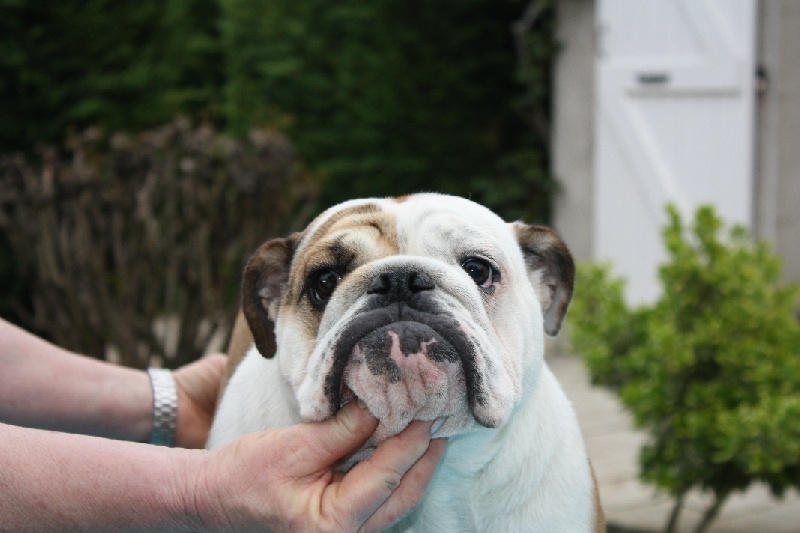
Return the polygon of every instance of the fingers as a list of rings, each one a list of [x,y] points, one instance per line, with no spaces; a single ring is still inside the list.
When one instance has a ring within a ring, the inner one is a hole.
[[[430,432],[431,422],[414,422],[402,432],[381,444],[370,458],[354,467],[341,481],[335,493],[337,506],[334,512],[352,512],[355,523],[361,524],[368,520],[370,529],[381,529],[395,522],[416,506],[433,474],[446,445],[443,440],[431,445]]]
[[[259,487],[268,488],[268,506],[261,498],[245,497],[247,503],[257,502],[256,507],[241,515],[247,517],[278,519],[273,525],[293,523],[301,530],[354,530],[364,526],[367,531],[377,531],[396,523],[419,503],[445,449],[446,441],[440,440],[430,441],[431,422],[414,422],[401,433],[388,439],[378,447],[370,458],[352,468],[347,474],[334,473],[333,467],[341,458],[354,452],[374,431],[378,422],[368,411],[351,402],[332,419],[322,422],[295,426],[242,437],[220,449],[237,462],[235,477],[239,486],[247,487],[248,491],[221,489],[227,497],[238,497]],[[245,466],[253,457],[261,462],[259,467]],[[232,470],[229,465],[216,470],[230,474]],[[248,504],[227,506],[233,508],[250,509]]]
[[[377,427],[378,421],[365,409],[358,406],[356,402],[351,402],[338,411],[335,417],[318,423],[308,424],[302,424],[292,429],[294,437],[300,440],[293,456],[291,465],[299,469],[289,474],[300,475],[311,474],[320,470],[326,470],[343,458],[353,453],[370,437]]]
[[[178,415],[176,431],[176,446],[180,447],[197,448],[204,446],[216,406],[220,385],[226,362],[226,357],[217,354],[208,356],[175,371],[173,375],[176,381],[178,396]]]
[[[174,376],[179,393],[185,394],[188,399],[205,412],[212,414],[216,405],[219,390],[226,363],[226,358],[219,354],[213,354],[202,358],[175,371]]]
[[[362,530],[367,532],[380,531],[396,523],[411,512],[420,502],[430,481],[435,473],[437,467],[447,448],[447,439],[433,439],[430,443],[428,448],[421,458],[412,466],[402,479],[400,484],[385,503],[374,513],[364,525]]]

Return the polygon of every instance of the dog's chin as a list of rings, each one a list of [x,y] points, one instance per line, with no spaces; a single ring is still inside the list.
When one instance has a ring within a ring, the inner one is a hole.
[[[351,455],[346,457],[337,465],[336,470],[346,472],[354,466],[359,463],[370,458],[380,444],[398,433],[394,433],[388,430],[384,424],[380,421],[375,431],[363,445]],[[431,429],[431,438],[444,438],[469,431],[480,426],[476,423],[458,416],[444,416],[434,419]],[[352,401],[358,401],[363,403],[361,399],[357,399]]]
[[[469,409],[464,374],[461,359],[450,342],[427,325],[415,322],[401,322],[378,328],[364,335],[354,346],[343,374],[340,392],[340,406],[352,401],[360,401],[379,421],[376,431],[366,443],[342,465],[347,468],[368,458],[381,443],[399,433],[414,421],[433,421],[433,437],[446,437],[478,426]]]

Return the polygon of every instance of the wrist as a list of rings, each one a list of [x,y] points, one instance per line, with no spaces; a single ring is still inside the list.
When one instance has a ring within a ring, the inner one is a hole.
[[[174,484],[171,491],[175,498],[173,504],[175,522],[185,531],[209,531],[214,529],[209,528],[209,517],[213,515],[212,506],[219,501],[210,495],[213,485],[205,477],[206,464],[211,453],[207,450],[193,450],[177,448],[170,450],[174,458],[170,466],[174,471],[171,478]]]
[[[183,518],[188,531],[221,531],[226,529],[226,507],[224,503],[224,491],[220,491],[220,480],[217,464],[218,453],[210,450],[184,450],[189,453],[176,466],[178,473],[174,478],[180,482],[175,492],[179,497],[180,514]]]
[[[100,427],[74,431],[81,433],[135,442],[147,442],[151,433],[152,421],[152,396],[149,378],[144,371],[121,367],[111,367],[107,364],[92,360],[101,369],[106,370],[98,381],[93,382],[97,407],[100,411],[92,415],[92,420],[96,420]],[[99,383],[100,391],[96,391]]]

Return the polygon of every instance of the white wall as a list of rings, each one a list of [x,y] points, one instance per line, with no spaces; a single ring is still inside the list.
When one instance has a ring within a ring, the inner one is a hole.
[[[760,17],[757,28],[759,43],[758,60],[765,68],[768,78],[765,90],[759,96],[757,113],[756,158],[754,185],[754,230],[757,236],[768,239],[783,258],[785,279],[800,282],[800,59],[800,2],[796,0],[770,0],[759,2]],[[595,257],[592,233],[594,178],[594,118],[595,0],[560,0],[556,3],[558,24],[557,35],[562,49],[556,61],[554,74],[552,159],[554,174],[561,184],[561,192],[555,197],[553,224],[572,250],[577,260],[585,261]]]
[[[760,62],[766,74],[760,97],[757,170],[758,180],[756,186],[756,234],[774,243],[776,251],[783,257],[785,279],[800,282],[800,30],[800,3],[796,0],[769,0],[760,2],[761,13]]]
[[[594,1],[580,0],[560,0],[556,2],[557,18],[557,37],[560,47],[554,70],[552,161],[554,174],[562,189],[555,197],[553,220],[554,229],[563,237],[577,261],[588,261],[593,257],[592,234],[593,179],[594,123]]]

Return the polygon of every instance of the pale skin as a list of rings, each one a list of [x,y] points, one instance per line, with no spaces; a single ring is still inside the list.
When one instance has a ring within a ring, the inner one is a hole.
[[[375,418],[355,403],[348,404],[331,420],[243,436],[214,451],[200,450],[206,439],[225,362],[224,356],[211,356],[175,371],[179,404],[175,449],[138,443],[149,439],[152,416],[152,400],[149,377],[144,372],[115,366],[70,353],[0,320],[0,514],[5,529],[24,531],[378,531],[396,522],[417,505],[447,445],[443,439],[430,440],[430,423],[415,422],[398,435],[384,442],[371,458],[344,474],[333,472],[338,461],[360,447],[378,425]]]

